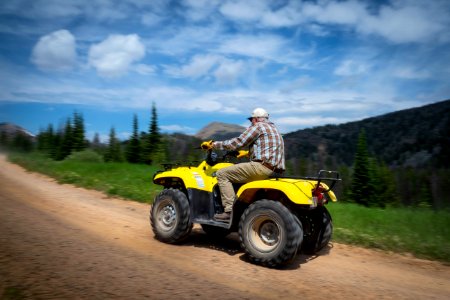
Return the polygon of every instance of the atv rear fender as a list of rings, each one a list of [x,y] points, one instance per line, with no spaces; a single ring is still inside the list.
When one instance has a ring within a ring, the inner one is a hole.
[[[265,194],[263,195],[277,194],[278,198],[282,195],[285,199],[290,201],[295,204],[313,206],[313,207],[317,206],[317,203],[313,196],[313,190],[315,189],[318,182],[315,180],[311,180],[287,178],[278,178],[276,179],[272,179],[253,181],[245,184],[240,187],[237,193],[238,200],[249,203],[253,202],[258,195]],[[322,182],[320,185],[329,192],[325,192],[333,202],[338,201],[333,191],[329,190],[329,186]]]

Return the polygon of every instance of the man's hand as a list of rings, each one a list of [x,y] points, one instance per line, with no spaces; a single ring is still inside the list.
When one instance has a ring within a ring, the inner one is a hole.
[[[213,140],[208,141],[202,142],[201,147],[204,150],[209,150],[213,148]]]
[[[239,150],[239,154],[236,156],[237,158],[248,157],[249,153],[249,151],[245,150]]]

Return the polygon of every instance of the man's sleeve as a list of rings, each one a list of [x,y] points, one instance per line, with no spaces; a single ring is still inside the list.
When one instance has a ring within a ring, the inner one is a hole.
[[[259,134],[259,130],[257,126],[251,126],[248,128],[238,137],[223,141],[220,141],[214,142],[214,148],[221,150],[234,150],[250,145],[257,138]]]

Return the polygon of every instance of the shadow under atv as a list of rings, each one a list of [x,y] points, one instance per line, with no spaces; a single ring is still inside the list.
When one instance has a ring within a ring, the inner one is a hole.
[[[241,248],[239,238],[237,232],[233,232],[225,237],[215,237],[207,234],[200,228],[193,228],[191,233],[187,239],[182,243],[174,245],[177,246],[190,246],[210,249],[223,252],[231,256],[234,256],[240,254],[239,259],[247,263],[253,263],[247,257],[244,250]],[[294,259],[289,263],[275,267],[279,270],[295,270],[300,268],[302,264],[305,264],[315,259],[320,256],[328,255],[333,247],[332,243],[330,243],[315,254],[309,255],[311,254],[298,253]]]

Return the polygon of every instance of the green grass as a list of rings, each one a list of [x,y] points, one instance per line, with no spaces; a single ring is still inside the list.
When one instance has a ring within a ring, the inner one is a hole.
[[[123,197],[128,199],[146,203],[151,203],[154,197],[161,189],[161,187],[153,184],[152,179],[153,175],[158,168],[154,166],[142,165],[123,163],[103,163],[87,162],[72,160],[56,161],[46,158],[36,152],[31,154],[9,154],[10,161],[18,164],[29,170],[45,174],[54,178],[60,183],[68,183],[87,188],[103,191],[109,195]]]
[[[433,211],[429,209],[389,208],[384,209],[368,208],[354,204],[338,202],[327,206],[333,218],[334,228],[334,241],[349,244],[386,250],[401,253],[410,253],[418,257],[432,259],[450,263],[450,211]],[[154,197],[162,188],[152,183],[152,176],[159,167],[121,163],[109,163],[78,161],[74,159],[56,162],[35,153],[30,154],[13,154],[9,156],[10,160],[23,166],[27,169],[49,175],[62,183],[69,183],[84,187],[103,191],[110,195],[123,197],[128,199],[146,203],[151,203]]]
[[[2,295],[0,295],[0,299],[5,300],[17,300],[26,299],[25,292],[24,294],[24,289],[20,287],[15,286],[13,287],[5,287],[3,291]]]
[[[344,203],[331,203],[327,206],[333,218],[334,232],[334,240],[339,242],[403,253],[411,253],[417,257],[441,260],[441,261],[450,262],[450,211],[434,211],[430,209],[408,208],[388,208],[384,209],[374,208],[369,208],[354,204]]]

